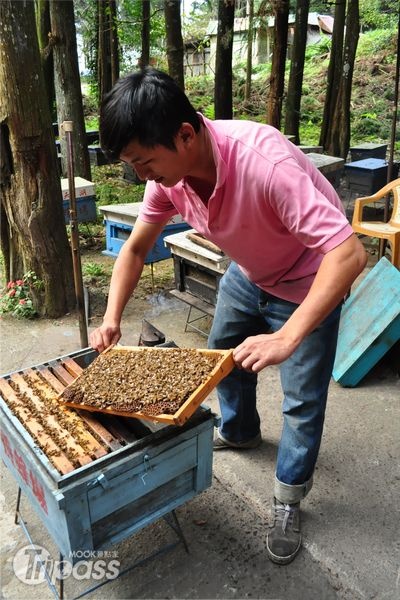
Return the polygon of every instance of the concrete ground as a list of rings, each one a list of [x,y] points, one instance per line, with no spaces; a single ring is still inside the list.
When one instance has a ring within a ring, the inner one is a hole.
[[[387,362],[382,361],[356,388],[349,389],[332,382],[324,435],[312,492],[303,503],[304,548],[292,564],[282,567],[272,564],[266,557],[265,540],[273,487],[275,458],[281,427],[281,396],[278,367],[269,367],[259,376],[259,409],[262,419],[263,444],[256,450],[219,452],[214,455],[213,486],[176,511],[189,545],[189,555],[181,545],[92,593],[90,598],[216,598],[244,598],[294,600],[393,600],[400,598],[399,473],[399,416],[400,380]],[[80,348],[79,328],[73,315],[53,321],[18,321],[7,319],[1,320],[1,374],[44,362]],[[46,584],[28,585],[19,581],[13,570],[13,560],[18,550],[27,544],[21,528],[14,524],[13,513],[16,496],[15,481],[3,466],[1,474],[1,557],[2,597],[9,599],[45,599],[54,597]],[[207,339],[196,332],[184,331],[188,308],[178,301],[158,296],[128,306],[123,325],[122,344],[137,345],[142,317],[146,318],[180,346],[205,348]],[[124,566],[148,554],[171,538],[171,532],[162,519],[111,549]],[[25,499],[23,506],[24,517],[30,528],[35,543],[42,545],[57,558],[56,548]],[[75,597],[92,583],[69,578],[66,582],[66,598]],[[213,393],[206,403],[217,413],[219,405]]]

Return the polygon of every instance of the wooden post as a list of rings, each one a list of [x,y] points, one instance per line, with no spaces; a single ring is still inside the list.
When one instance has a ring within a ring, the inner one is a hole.
[[[67,154],[67,166],[69,190],[69,216],[70,232],[74,279],[76,297],[79,320],[80,339],[82,348],[88,347],[88,338],[84,297],[79,239],[78,221],[77,217],[75,187],[74,170],[74,162],[72,138],[73,125],[73,121],[64,121],[61,125],[61,132],[66,136]]]

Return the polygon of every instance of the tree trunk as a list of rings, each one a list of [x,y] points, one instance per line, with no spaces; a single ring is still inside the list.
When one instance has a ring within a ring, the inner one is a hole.
[[[344,32],[346,9],[346,0],[336,0],[334,18],[334,23],[332,36],[330,58],[327,75],[327,84],[322,123],[319,143],[326,151],[327,141],[329,135],[329,131],[332,125],[333,114],[336,103],[339,87],[339,83],[342,69]]]
[[[245,92],[244,96],[246,101],[249,101],[251,93],[252,69],[252,58],[253,44],[253,40],[254,12],[254,0],[249,0],[248,30],[247,41],[247,49],[246,72],[246,77]]]
[[[267,123],[279,129],[281,124],[281,118],[282,102],[284,89],[285,67],[287,47],[288,31],[289,0],[275,0],[273,4],[275,21],[274,30],[274,41],[269,90],[267,102]]]
[[[327,136],[325,147],[328,154],[346,159],[349,150],[350,142],[350,106],[354,65],[360,29],[359,20],[359,0],[348,0],[348,4],[346,22],[346,29],[343,54],[342,71],[336,103],[331,124]]]
[[[98,23],[99,30],[98,37],[98,57],[97,55],[98,64],[97,73],[98,71],[99,102],[101,103],[106,93],[111,90],[112,86],[111,58],[110,17],[109,4],[107,0],[99,0],[98,5],[99,12]]]
[[[295,135],[295,143],[300,144],[299,127],[303,77],[307,36],[307,30],[309,7],[309,0],[297,0],[295,27],[289,78],[286,106],[285,123],[285,134]]]
[[[35,25],[34,3],[4,0],[0,4],[0,100],[1,198],[2,207],[1,242],[7,280],[20,278],[31,269],[45,285],[39,297],[34,298],[37,310],[43,315],[54,319],[74,308],[72,261],[65,226],[60,182],[57,170],[57,159],[51,120],[47,100]]]
[[[69,0],[50,0],[51,34],[54,41],[54,59],[57,112],[59,127],[64,120],[74,122],[73,142],[74,148],[74,174],[91,181],[91,171],[85,129],[77,49],[73,2]],[[62,171],[65,178],[67,175],[67,152],[65,138],[61,135]]]
[[[234,0],[219,0],[218,5],[218,24],[216,54],[215,84],[214,91],[215,119],[232,119],[233,115],[232,98],[232,58],[235,4]]]
[[[120,72],[119,47],[118,29],[117,22],[117,11],[116,0],[109,0],[110,16],[110,58],[111,80],[111,85],[113,86],[119,78]]]
[[[170,75],[183,91],[184,89],[183,47],[183,43],[181,25],[181,16],[180,12],[181,8],[181,0],[165,0],[164,5],[165,24],[166,32],[168,69]]]
[[[150,59],[150,0],[142,0],[142,17],[141,40],[141,56],[139,62],[140,67],[143,67],[149,65]]]
[[[49,0],[36,0],[36,18],[37,32],[42,62],[42,66],[51,117],[55,121],[57,118],[55,100],[54,71],[54,64],[49,35],[51,30],[50,21],[50,11]]]

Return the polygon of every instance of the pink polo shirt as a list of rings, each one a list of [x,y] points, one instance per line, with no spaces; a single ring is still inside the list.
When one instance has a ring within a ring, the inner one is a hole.
[[[301,150],[291,143],[276,129],[270,126],[247,121],[233,120],[212,121],[201,117],[211,136],[217,173],[217,184],[206,206],[184,179],[170,189],[153,181],[147,182],[140,218],[147,222],[161,222],[179,213],[188,224],[223,249],[226,254],[237,263],[245,275],[262,289],[276,296],[299,304],[306,296],[325,253],[336,247],[353,233],[343,210],[340,199],[331,185]]]

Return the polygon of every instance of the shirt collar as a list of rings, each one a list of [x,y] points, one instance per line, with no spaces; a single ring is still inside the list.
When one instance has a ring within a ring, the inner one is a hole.
[[[212,145],[213,155],[215,162],[217,179],[215,189],[222,187],[226,180],[227,172],[227,166],[223,157],[225,153],[226,143],[226,137],[215,128],[214,122],[206,118],[201,113],[197,113],[202,123],[208,131]]]

